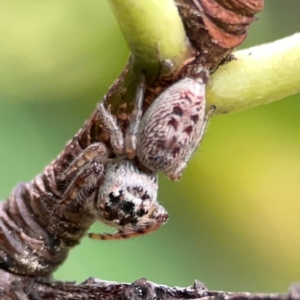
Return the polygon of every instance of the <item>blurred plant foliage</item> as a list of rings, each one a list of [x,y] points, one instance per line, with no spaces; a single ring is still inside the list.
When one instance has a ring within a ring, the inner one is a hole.
[[[81,245],[72,251],[68,260],[55,274],[56,279],[81,281],[91,276],[109,280],[130,282],[142,277],[170,285],[190,285],[195,278],[203,281],[211,289],[262,291],[284,291],[291,282],[300,280],[300,216],[300,155],[300,94],[272,104],[227,116],[219,116],[212,119],[203,143],[179,183],[170,182],[161,176],[159,198],[171,215],[170,222],[155,234],[131,241],[103,242],[84,240]],[[0,167],[0,195],[3,200],[18,182],[30,180],[61,151],[66,141],[76,133],[122,69],[129,55],[129,51],[107,2],[92,0],[78,1],[40,0],[14,1],[2,0],[0,15]],[[265,9],[251,29],[243,48],[284,37],[300,30],[299,16],[300,4],[298,0],[267,0]],[[95,232],[103,230],[103,225],[96,224],[93,228]]]

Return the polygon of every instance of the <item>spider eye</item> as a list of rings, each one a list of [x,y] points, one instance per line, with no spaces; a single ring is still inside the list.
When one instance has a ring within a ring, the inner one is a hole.
[[[120,195],[118,196],[114,196],[114,193],[112,192],[108,194],[109,199],[111,203],[118,203],[120,200]]]
[[[145,209],[141,209],[137,212],[137,216],[140,217],[141,217],[148,213],[148,211],[143,210]]]
[[[141,197],[142,200],[146,200],[150,198],[150,196],[146,193],[144,193]]]
[[[134,206],[135,206],[133,202],[126,201],[122,203],[121,208],[124,212],[124,213],[129,214],[133,212]]]

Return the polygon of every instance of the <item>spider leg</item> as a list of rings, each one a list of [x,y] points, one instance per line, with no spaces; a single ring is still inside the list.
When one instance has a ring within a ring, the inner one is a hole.
[[[111,145],[115,154],[123,154],[124,152],[124,138],[123,134],[114,117],[104,106],[103,102],[99,104],[98,103],[97,109],[101,119],[103,120],[104,124],[108,129],[110,133],[110,139]]]
[[[58,176],[59,180],[62,181],[66,180],[72,173],[83,165],[83,164],[96,158],[97,160],[98,161],[104,163],[108,158],[108,151],[105,145],[101,143],[94,143],[88,147],[79,155],[75,158],[65,171]]]
[[[99,186],[99,182],[103,175],[104,171],[104,162],[107,161],[108,153],[106,146],[101,143],[95,143],[84,150],[59,177],[59,184],[67,186],[66,187],[59,202],[53,209],[53,214],[56,215],[62,214],[67,206],[74,201],[77,203],[80,202],[85,205],[85,200],[91,196]]]
[[[135,157],[137,144],[137,135],[139,128],[140,122],[142,115],[142,109],[145,91],[145,76],[141,75],[140,83],[137,90],[134,102],[134,107],[132,112],[131,112],[129,125],[126,131],[125,138],[124,142],[124,137],[121,129],[118,125],[116,119],[104,106],[103,102],[98,105],[97,109],[101,119],[103,120],[104,124],[108,129],[110,133],[110,139],[111,145],[115,154],[123,154],[124,152],[129,159],[133,159]]]
[[[130,118],[130,122],[128,127],[126,131],[125,142],[125,151],[126,155],[129,159],[133,159],[134,158],[136,154],[137,142],[137,135],[142,115],[142,108],[144,99],[145,91],[145,77],[142,73],[141,77],[139,86],[138,86],[135,98],[134,104],[134,108],[131,114]]]

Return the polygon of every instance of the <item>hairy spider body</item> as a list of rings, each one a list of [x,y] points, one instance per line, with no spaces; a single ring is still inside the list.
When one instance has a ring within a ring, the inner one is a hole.
[[[114,117],[108,112],[102,103],[97,106],[97,113],[109,133],[115,158],[109,159],[109,151],[103,143],[93,143],[86,148],[73,160],[65,171],[59,176],[59,180],[67,185],[59,205],[54,209],[54,214],[58,214],[61,209],[61,205],[66,207],[73,202],[81,202],[90,213],[104,223],[117,229],[115,234],[89,234],[90,238],[106,240],[123,239],[137,236],[155,231],[168,220],[168,213],[157,201],[157,172],[161,171],[173,180],[178,180],[192,155],[200,143],[208,118],[205,114],[205,85],[201,79],[184,78],[167,89],[155,100],[142,117],[142,111],[145,89],[144,77],[138,87],[131,116],[129,125],[124,136]],[[138,167],[134,158],[138,159],[148,171],[141,171]]]
[[[192,155],[201,141],[209,115],[205,116],[205,86],[202,79],[185,78],[174,84],[160,95],[153,103],[142,118],[142,106],[144,97],[145,85],[143,81],[139,85],[136,96],[129,126],[124,137],[113,116],[107,111],[102,103],[98,107],[99,114],[110,133],[112,147],[117,157],[106,165],[105,175],[99,188],[95,209],[91,209],[101,221],[120,230],[115,234],[90,234],[90,238],[101,239],[116,239],[133,237],[156,230],[169,218],[165,209],[157,203],[157,171],[161,171],[173,180],[178,180]],[[148,169],[149,173],[140,172],[133,159],[136,157]]]

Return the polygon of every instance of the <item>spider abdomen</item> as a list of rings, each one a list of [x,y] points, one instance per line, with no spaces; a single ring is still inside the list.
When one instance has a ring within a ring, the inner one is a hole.
[[[159,96],[152,104],[142,118],[139,131],[137,138],[137,156],[142,163],[148,168],[154,171],[162,171],[171,179],[176,180],[180,178],[181,174],[192,154],[195,150],[200,142],[205,126],[205,86],[203,83],[191,78],[184,78],[170,87]]]

